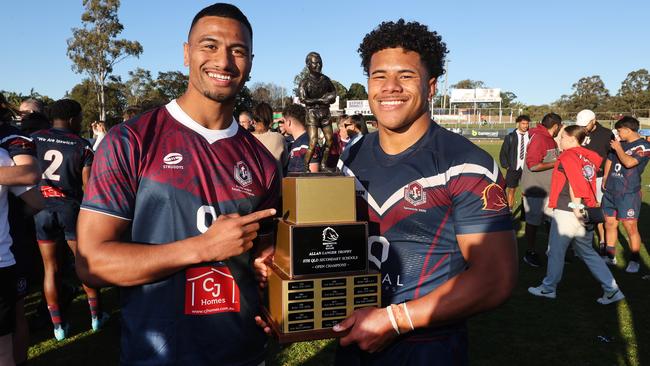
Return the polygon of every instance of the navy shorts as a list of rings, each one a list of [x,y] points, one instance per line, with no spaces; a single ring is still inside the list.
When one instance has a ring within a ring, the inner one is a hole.
[[[508,188],[517,188],[519,185],[522,175],[522,169],[516,170],[507,169],[505,179],[507,189]]]
[[[642,200],[641,191],[633,193],[615,194],[605,190],[601,205],[606,216],[611,217],[615,217],[619,220],[638,220],[640,212]]]
[[[433,330],[427,329],[414,331],[399,338],[381,352],[369,353],[362,351],[355,345],[344,347],[338,346],[335,365],[340,366],[413,366],[426,365],[431,366],[468,365],[468,338],[465,326],[455,326],[442,329]]]
[[[79,203],[72,201],[67,202],[54,205],[50,205],[35,215],[36,236],[38,241],[56,241],[63,232],[66,240],[76,240],[76,223],[80,208]]]
[[[4,336],[13,333],[15,329],[16,307],[16,289],[15,270],[14,266],[0,268],[0,336]]]

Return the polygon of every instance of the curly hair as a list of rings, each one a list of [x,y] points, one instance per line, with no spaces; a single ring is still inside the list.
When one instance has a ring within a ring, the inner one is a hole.
[[[431,77],[437,78],[444,73],[444,62],[445,56],[448,52],[446,45],[436,31],[429,31],[428,26],[415,22],[407,22],[403,19],[400,19],[396,22],[383,22],[376,28],[365,36],[359,47],[358,51],[362,59],[361,64],[367,76],[369,72],[370,61],[373,54],[387,48],[401,48],[418,53],[422,62],[425,66]]]

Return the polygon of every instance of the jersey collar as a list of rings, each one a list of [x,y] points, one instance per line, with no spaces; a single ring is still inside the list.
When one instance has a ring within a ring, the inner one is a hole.
[[[239,126],[233,116],[233,120],[228,128],[221,130],[217,130],[209,129],[204,127],[194,120],[186,113],[185,113],[174,99],[166,105],[166,109],[174,119],[183,125],[199,134],[207,140],[211,144],[219,140],[232,137],[237,133]]]

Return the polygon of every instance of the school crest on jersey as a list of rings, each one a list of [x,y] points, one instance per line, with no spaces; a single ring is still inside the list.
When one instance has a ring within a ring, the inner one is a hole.
[[[593,166],[591,165],[584,165],[582,169],[582,173],[585,178],[587,181],[591,181],[595,174],[595,170]]]
[[[252,183],[252,176],[249,168],[243,161],[239,161],[235,166],[234,171],[234,178],[241,186],[246,187]]]
[[[496,183],[492,183],[485,187],[482,193],[483,210],[492,211],[499,211],[508,206],[504,192],[502,187]]]
[[[412,205],[417,206],[426,203],[426,196],[424,193],[423,188],[421,184],[417,182],[411,182],[404,190],[404,199]]]

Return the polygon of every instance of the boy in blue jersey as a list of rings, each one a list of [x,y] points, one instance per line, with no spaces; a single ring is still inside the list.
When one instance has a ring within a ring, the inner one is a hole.
[[[207,7],[195,15],[184,50],[184,60],[189,69],[189,84],[186,92],[179,98],[119,125],[109,131],[96,154],[78,222],[78,275],[91,285],[113,284],[121,286],[122,302],[121,363],[143,365],[258,365],[265,360],[266,334],[256,326],[255,317],[260,311],[259,291],[251,265],[254,255],[265,250],[272,235],[260,221],[274,215],[280,187],[280,176],[275,159],[253,135],[239,126],[233,117],[236,96],[248,78],[252,64],[252,29],[245,15],[234,5],[219,3]]]
[[[631,251],[630,258],[626,271],[630,273],[638,273],[640,265],[640,259],[639,255],[641,243],[641,239],[638,227],[638,223],[641,206],[641,176],[650,158],[650,143],[639,134],[639,121],[632,117],[626,116],[616,122],[615,127],[619,139],[611,140],[611,147],[613,151],[609,153],[605,168],[603,183],[603,194],[602,206],[606,216],[605,232],[607,247],[606,260],[611,264],[616,264],[615,247],[618,234],[618,222],[621,221],[628,235]]]
[[[442,74],[446,47],[437,33],[416,22],[408,23],[401,19],[397,22],[385,22],[365,37],[359,49],[368,79],[368,96],[370,107],[378,122],[378,132],[367,135],[344,153],[339,165],[344,174],[355,177],[360,219],[369,221],[369,258],[371,267],[382,272],[382,308],[359,309],[333,329],[343,334],[337,354],[337,365],[443,365],[468,363],[465,319],[474,314],[494,308],[508,298],[516,282],[516,244],[502,178],[498,166],[488,154],[461,136],[446,130],[431,120],[429,102],[434,94],[437,78]]]
[[[82,109],[79,103],[70,99],[60,99],[50,106],[49,112],[53,128],[37,131],[32,134],[37,150],[37,155],[42,174],[42,179],[39,187],[47,207],[34,216],[37,240],[44,266],[43,290],[54,329],[54,336],[59,342],[67,337],[68,325],[59,307],[59,292],[60,282],[58,270],[60,266],[58,262],[56,242],[59,237],[64,237],[74,254],[76,250],[76,224],[83,193],[83,188],[89,177],[94,154],[90,143],[78,135],[81,127]],[[91,326],[94,331],[99,330],[108,318],[108,314],[101,312],[98,291],[83,284],[91,314]]]

